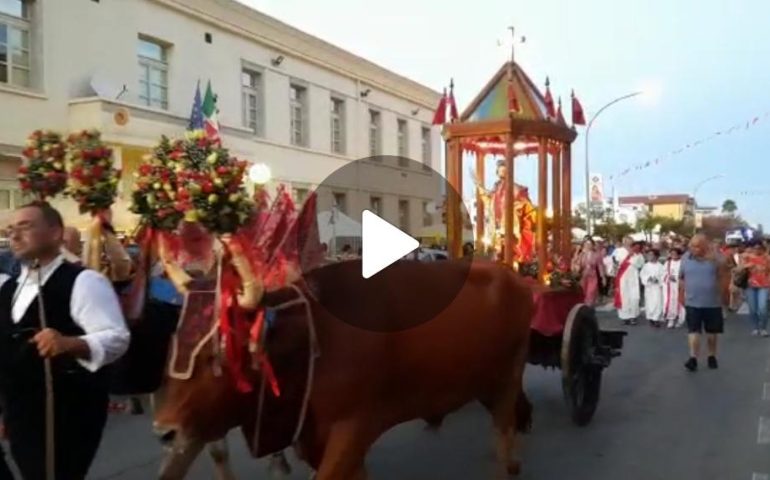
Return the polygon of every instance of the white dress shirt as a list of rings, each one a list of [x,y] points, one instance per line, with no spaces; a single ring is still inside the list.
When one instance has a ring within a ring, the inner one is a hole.
[[[76,278],[71,295],[70,314],[74,322],[86,332],[80,338],[86,342],[90,351],[90,359],[77,359],[80,364],[89,371],[94,372],[120,358],[128,348],[130,337],[117,296],[111,284],[105,276],[93,270],[85,270]],[[15,300],[12,306],[12,318],[15,323],[19,322],[38,294],[38,273],[23,266],[18,281],[18,285],[14,296]],[[39,277],[43,285],[65,260],[62,254],[54,260],[40,269]],[[3,275],[0,279],[0,286],[10,278]]]

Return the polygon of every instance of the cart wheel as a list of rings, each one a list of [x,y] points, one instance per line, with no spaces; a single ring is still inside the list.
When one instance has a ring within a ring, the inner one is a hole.
[[[567,404],[570,409],[573,422],[579,426],[584,426],[590,423],[598,405],[601,383],[602,368],[591,361],[592,354],[599,341],[599,328],[593,309],[583,304],[578,304],[570,311],[563,333],[561,355],[562,383],[563,391]]]

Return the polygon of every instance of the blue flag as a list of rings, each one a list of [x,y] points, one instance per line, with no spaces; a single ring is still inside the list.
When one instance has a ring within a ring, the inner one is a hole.
[[[203,130],[205,125],[204,124],[204,118],[202,108],[202,102],[200,90],[200,81],[198,81],[194,98],[194,100],[188,126],[188,130]]]

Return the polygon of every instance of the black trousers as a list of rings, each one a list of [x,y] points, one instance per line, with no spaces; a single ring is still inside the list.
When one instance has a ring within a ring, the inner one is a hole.
[[[55,390],[55,467],[57,480],[80,480],[84,479],[96,454],[107,418],[108,398],[106,388],[95,388],[85,383],[80,390],[69,388]],[[46,479],[45,404],[45,395],[16,392],[11,392],[6,401],[5,421],[13,458],[19,469],[24,480],[42,480]]]

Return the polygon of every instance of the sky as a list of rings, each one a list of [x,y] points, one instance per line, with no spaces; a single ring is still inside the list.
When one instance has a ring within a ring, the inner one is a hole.
[[[719,206],[727,197],[735,200],[742,215],[752,223],[770,224],[770,173],[765,156],[770,149],[770,119],[762,116],[770,110],[770,1],[760,0],[481,0],[477,1],[399,0],[375,2],[355,0],[239,0],[265,13],[439,91],[454,77],[457,102],[461,112],[510,54],[510,25],[515,27],[517,36],[526,35],[526,42],[516,46],[516,60],[540,87],[549,75],[554,96],[562,96],[569,119],[569,90],[575,89],[588,118],[610,100],[641,89],[654,94],[621,102],[608,109],[596,120],[590,134],[591,173],[603,173],[607,196],[613,190],[608,177],[640,163],[657,159],[679,148],[760,115],[764,120],[751,128],[734,131],[647,168],[619,178],[614,186],[620,195],[678,193],[692,194],[702,179],[723,175],[702,185],[697,192],[697,204]],[[584,197],[585,127],[578,127],[580,135],[573,145],[573,192]],[[528,161],[517,161],[517,182],[535,188],[535,157]]]

